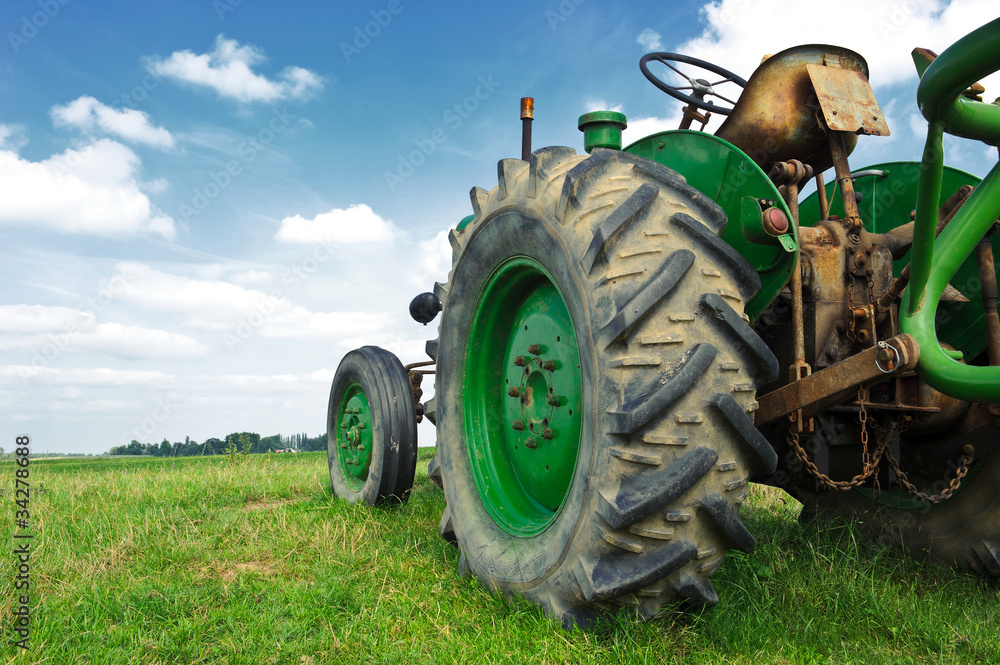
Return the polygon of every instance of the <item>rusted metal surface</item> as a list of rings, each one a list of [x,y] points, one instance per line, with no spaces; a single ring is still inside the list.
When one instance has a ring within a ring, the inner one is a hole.
[[[790,284],[792,299],[792,316],[794,351],[793,361],[789,369],[789,382],[794,383],[811,375],[812,369],[806,360],[805,347],[805,331],[803,301],[803,285],[800,253],[799,261],[793,272]],[[776,162],[768,175],[779,186],[792,215],[794,223],[798,227],[798,196],[800,183],[812,177],[812,168],[795,159],[788,162]],[[814,424],[811,419],[806,419],[800,410],[795,420],[795,427],[798,432],[814,432]]]
[[[996,366],[1000,365],[1000,316],[998,316],[998,289],[990,234],[987,234],[979,243],[976,248],[981,296],[983,301],[987,342],[987,353],[990,365]]]
[[[871,347],[837,364],[819,371],[758,398],[759,407],[755,416],[755,424],[759,426],[779,419],[797,411],[803,412],[801,418],[809,418],[856,393],[859,387],[866,387],[915,368],[919,355],[919,349],[911,336],[902,334],[885,341],[888,348],[879,345]]]
[[[828,144],[830,151],[832,164],[835,170],[836,178],[841,193],[843,208],[845,213],[843,224],[850,231],[855,231],[861,228],[863,224],[859,213],[849,165],[847,159],[850,150],[847,146],[850,135],[842,132],[830,132],[828,136]]]
[[[807,64],[806,69],[815,90],[826,126],[832,131],[840,131],[856,134],[889,136],[890,131],[869,83],[864,74],[860,71],[812,64]]]
[[[739,147],[766,171],[774,162],[797,159],[821,172],[833,165],[826,137],[826,129],[818,119],[816,94],[806,66],[810,64],[837,67],[867,75],[868,69],[866,62],[859,54],[844,48],[824,45],[807,45],[788,49],[772,56],[759,66],[749,80],[735,108],[717,132],[717,136]],[[857,143],[857,134],[846,134],[845,145],[848,154]]]
[[[423,392],[421,387],[423,375],[428,374],[434,374],[433,370],[416,369],[436,364],[435,361],[422,361],[403,366],[407,374],[411,389],[412,396],[414,400],[416,417],[416,422],[421,424],[424,414],[424,407],[421,401]]]
[[[828,218],[829,210],[825,186],[824,177],[822,172],[818,172],[815,177],[815,181],[820,212],[820,220],[824,220]]]

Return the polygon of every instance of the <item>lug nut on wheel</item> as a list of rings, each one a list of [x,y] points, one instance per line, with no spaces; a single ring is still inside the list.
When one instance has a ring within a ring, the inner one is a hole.
[[[528,348],[529,353],[533,355],[540,355],[541,351],[541,347],[540,344],[531,344]]]
[[[523,431],[524,427],[524,422],[520,420],[517,420],[513,421],[512,426],[513,430],[518,431]]]
[[[518,387],[517,386],[513,386],[508,389],[508,395],[511,397],[515,397],[513,398],[519,397],[520,393],[520,391]]]
[[[537,447],[537,443],[535,439],[533,438],[528,438],[525,442],[525,446],[530,449],[536,449]]]

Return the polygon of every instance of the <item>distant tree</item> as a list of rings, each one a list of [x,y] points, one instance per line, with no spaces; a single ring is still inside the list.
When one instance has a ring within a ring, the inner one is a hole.
[[[261,437],[258,433],[244,432],[228,434],[225,441],[227,449],[231,443],[235,445],[236,451],[242,453],[249,453],[254,451],[255,447],[259,446]]]
[[[277,434],[261,438],[260,445],[260,452],[266,453],[267,452],[272,452],[283,447],[280,434]]]
[[[210,438],[205,441],[204,447],[205,449],[205,454],[223,454],[226,446],[225,442],[217,438]]]
[[[299,450],[303,452],[327,450],[327,438],[325,434],[312,438],[305,436],[300,446]]]

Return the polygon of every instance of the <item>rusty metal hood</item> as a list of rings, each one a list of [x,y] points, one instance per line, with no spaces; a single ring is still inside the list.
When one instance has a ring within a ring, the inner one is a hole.
[[[820,100],[807,66],[814,65],[846,70],[838,82],[845,86],[850,98],[840,97],[847,102],[875,101],[867,81],[868,67],[863,57],[849,49],[828,45],[805,45],[789,48],[770,57],[755,70],[732,112],[715,135],[739,147],[767,172],[773,162],[797,159],[812,166],[818,172],[828,169],[832,164]],[[848,154],[856,146],[858,136],[850,134],[844,136]]]

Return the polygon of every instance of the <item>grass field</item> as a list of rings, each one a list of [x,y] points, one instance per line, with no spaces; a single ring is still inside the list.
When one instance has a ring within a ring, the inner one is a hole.
[[[0,558],[0,622],[3,626],[2,663],[560,663],[999,663],[998,582],[947,570],[860,543],[849,528],[822,529],[797,523],[798,504],[775,489],[755,487],[741,514],[759,542],[753,555],[732,554],[713,579],[721,604],[700,614],[669,614],[647,624],[619,616],[594,633],[566,632],[528,603],[491,597],[481,586],[457,576],[457,552],[437,536],[444,495],[426,476],[433,449],[421,449],[416,483],[410,503],[396,511],[349,505],[331,496],[324,453],[225,458],[51,460],[31,463],[33,538],[30,649],[11,648],[10,624],[15,601],[13,463],[0,463],[0,487],[5,488],[0,530],[8,547]]]

